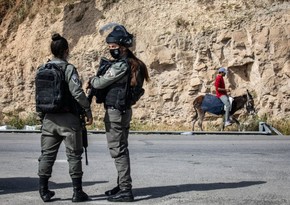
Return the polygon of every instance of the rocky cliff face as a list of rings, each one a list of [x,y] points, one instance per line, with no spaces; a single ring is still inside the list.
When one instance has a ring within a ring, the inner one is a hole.
[[[14,26],[16,18],[23,6],[19,2],[2,18],[1,29],[0,74],[1,78],[0,115],[1,121],[5,121],[11,113],[17,113],[24,118],[34,111],[34,75],[38,65],[46,61],[50,56],[49,46],[51,34],[55,32],[61,33],[69,40],[71,53],[70,62],[77,66],[82,80],[86,81],[88,77],[94,74],[101,56],[107,55],[105,37],[98,32],[99,28],[110,22],[117,22],[124,25],[135,37],[136,42],[132,50],[145,62],[149,69],[151,81],[145,85],[146,93],[135,107],[134,118],[157,123],[184,123],[189,125],[193,114],[192,103],[197,95],[214,92],[213,82],[218,68],[222,66],[228,68],[229,72],[226,83],[232,90],[231,94],[235,96],[244,94],[247,89],[253,94],[257,111],[260,116],[265,114],[277,118],[289,117],[290,107],[290,2],[283,1],[260,0],[256,1],[236,0],[219,1],[213,0],[156,0],[133,1],[127,0],[95,1],[91,0],[75,1],[60,1],[47,0],[37,3],[31,1],[29,7],[24,7],[24,11],[29,11],[18,24]],[[102,106],[94,104],[93,108],[96,114],[96,118],[102,119]]]

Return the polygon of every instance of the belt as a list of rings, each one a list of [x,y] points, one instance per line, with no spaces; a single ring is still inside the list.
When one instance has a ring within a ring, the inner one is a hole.
[[[118,109],[114,106],[111,106],[105,105],[105,107],[104,105],[105,109],[113,109],[111,110]]]
[[[119,109],[114,106],[105,105],[105,107],[104,105],[105,109],[118,110],[119,110]],[[122,112],[126,112],[124,111],[131,109],[129,108],[131,107],[127,108],[124,110],[120,110]]]

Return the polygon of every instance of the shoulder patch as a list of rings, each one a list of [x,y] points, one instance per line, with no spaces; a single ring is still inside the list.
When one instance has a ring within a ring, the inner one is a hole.
[[[104,78],[109,79],[111,79],[115,77],[116,75],[115,71],[112,69],[110,69],[105,73]]]
[[[79,78],[77,74],[73,74],[71,80],[72,78],[72,80],[76,85],[80,86],[80,82]]]

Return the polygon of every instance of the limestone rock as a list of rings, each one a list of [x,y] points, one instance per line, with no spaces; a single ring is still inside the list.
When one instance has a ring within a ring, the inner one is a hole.
[[[272,117],[282,118],[289,117],[290,97],[290,62],[289,58],[290,42],[290,3],[286,1],[258,0],[204,1],[173,0],[163,1],[155,1],[151,0],[137,1],[126,0],[122,1],[59,1],[57,2],[45,0],[40,2],[35,1],[32,5],[25,5],[25,1],[17,1],[16,6],[7,12],[1,8],[0,13],[0,43],[0,86],[2,93],[0,97],[0,121],[7,117],[8,113],[20,113],[21,117],[25,116],[24,112],[34,112],[34,77],[37,67],[51,57],[49,46],[51,34],[55,32],[62,33],[70,42],[70,57],[69,61],[77,67],[81,78],[84,82],[95,73],[101,57],[108,56],[105,40],[105,34],[101,35],[98,31],[102,26],[110,22],[117,22],[122,24],[136,37],[133,52],[147,64],[150,73],[151,81],[145,85],[146,93],[134,107],[134,117],[143,121],[162,123],[183,123],[189,125],[193,115],[192,102],[199,94],[215,92],[213,84],[217,69],[222,66],[229,68],[229,73],[226,79],[226,83],[232,90],[232,95],[239,95],[245,93],[246,89],[250,90],[255,98],[255,104],[260,116],[268,114]],[[97,120],[101,120],[103,116],[103,107],[94,103],[93,108]],[[25,8],[26,16],[22,16],[22,21],[14,21],[16,14],[17,8]]]

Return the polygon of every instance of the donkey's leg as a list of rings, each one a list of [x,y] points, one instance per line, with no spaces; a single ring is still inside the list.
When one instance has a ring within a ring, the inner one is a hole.
[[[224,131],[225,127],[225,119],[223,114],[222,116],[222,120],[223,118],[222,124],[220,128],[222,128],[219,130]]]
[[[199,117],[198,114],[197,110],[195,108],[195,115],[192,119],[193,123],[192,121],[192,131],[194,131],[194,128],[195,124]]]
[[[225,127],[224,122],[221,126],[221,131],[224,131],[225,129]]]
[[[202,117],[201,113],[203,112],[201,108],[201,106],[204,96],[199,96],[194,100],[193,105],[193,107],[195,111],[195,115],[196,114],[193,118],[193,122],[192,131],[194,131],[194,126],[197,120],[199,120],[199,124],[198,122],[199,128],[200,126],[202,131],[201,122],[202,124],[201,117]]]
[[[200,110],[200,104],[194,104],[194,107],[195,115],[192,119],[193,123],[192,121],[192,131],[194,131],[195,127],[195,125],[196,121],[200,119],[200,112],[201,108]]]
[[[201,110],[198,111],[199,119],[198,124],[201,131],[203,131],[203,127],[202,126],[205,114],[205,112]]]
[[[241,131],[241,126],[239,122],[236,118],[232,117],[231,116],[231,120],[235,123],[236,123],[238,127],[238,131]]]
[[[192,131],[194,131],[194,127],[196,122],[198,118],[199,117],[197,117],[193,119],[192,126]]]

